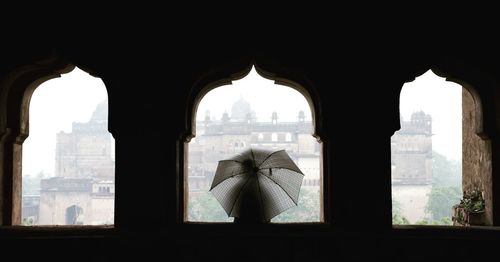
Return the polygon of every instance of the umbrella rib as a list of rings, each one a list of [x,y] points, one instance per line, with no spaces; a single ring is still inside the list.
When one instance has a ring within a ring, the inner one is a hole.
[[[232,205],[230,210],[229,215],[232,213],[232,209],[233,210],[237,200],[238,200],[239,197],[241,193],[247,184],[250,179],[250,176],[248,176],[248,177],[244,184],[241,188],[236,197],[235,200]]]
[[[283,189],[283,190],[290,198],[294,203],[296,205],[298,205],[298,202],[297,204],[291,195],[290,197],[290,195],[278,182],[273,179],[269,177],[264,174],[263,176],[271,180],[272,181],[281,188]]]
[[[300,169],[298,170],[301,172],[298,172],[295,170],[285,167],[281,167],[277,166],[278,167],[274,167],[259,169],[259,171],[265,169],[284,169],[300,174],[304,176],[305,176],[305,173],[304,175]]]
[[[266,157],[260,164],[259,167],[268,159],[274,154],[278,152],[285,151],[283,150],[280,150],[273,152]],[[253,153],[252,154],[253,156]]]
[[[261,200],[261,210],[264,217],[267,218],[267,214],[265,214],[264,204],[263,195],[262,197],[262,192],[260,184],[259,178],[257,175],[257,184],[259,188],[259,192]],[[262,172],[258,171],[259,172],[263,174]]]
[[[220,182],[214,185],[213,183],[212,185],[209,191],[210,191],[218,185],[230,178],[240,175],[242,175],[246,173],[246,171],[245,171],[238,173],[230,176],[220,181],[218,181]]]

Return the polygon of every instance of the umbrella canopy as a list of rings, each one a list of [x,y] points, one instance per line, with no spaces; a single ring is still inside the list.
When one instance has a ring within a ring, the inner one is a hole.
[[[285,150],[274,151],[261,149],[250,148],[229,159],[219,161],[210,191],[219,202],[229,216],[254,221],[267,221],[289,208],[297,205],[300,189],[304,175],[302,172],[288,155]]]

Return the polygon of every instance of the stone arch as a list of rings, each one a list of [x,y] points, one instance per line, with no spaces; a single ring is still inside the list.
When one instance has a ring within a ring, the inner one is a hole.
[[[68,207],[67,207],[65,211],[65,219],[66,225],[83,225],[84,223],[84,212],[83,208],[77,205],[72,205]]]
[[[177,150],[178,167],[177,172],[180,191],[178,195],[178,222],[186,221],[187,211],[187,186],[187,167],[186,163],[187,155],[187,145],[196,134],[196,114],[198,110],[198,105],[205,95],[211,90],[224,85],[231,85],[233,80],[238,80],[246,76],[254,66],[259,75],[267,79],[275,81],[275,84],[283,85],[294,89],[303,95],[311,109],[313,130],[312,134],[318,142],[324,143],[324,139],[321,135],[324,131],[323,129],[321,105],[320,98],[313,84],[303,74],[293,70],[287,69],[278,64],[269,62],[270,60],[261,58],[257,59],[252,58],[248,58],[238,61],[234,61],[218,67],[212,67],[211,70],[200,74],[201,76],[191,87],[188,97],[187,107],[185,110],[184,120],[185,125],[178,141]],[[324,177],[325,169],[325,152],[321,149],[320,169],[321,171],[321,185],[325,185],[328,178]],[[324,201],[327,197],[321,186],[320,196],[321,216],[320,221],[324,221],[327,216],[327,210],[324,210]]]
[[[450,62],[422,66],[421,68],[410,73],[404,83],[412,82],[430,69],[434,74],[448,81],[458,84],[462,87],[462,106],[468,105],[470,114],[470,118],[465,118],[461,121],[468,121],[468,124],[463,122],[462,127],[463,132],[462,137],[462,190],[467,191],[474,187],[480,187],[484,193],[486,209],[485,212],[486,225],[493,225],[499,223],[494,221],[494,216],[495,210],[500,211],[500,207],[494,204],[494,199],[500,196],[493,196],[493,184],[500,174],[495,176],[495,170],[492,166],[494,161],[492,161],[495,156],[495,148],[492,148],[492,142],[498,141],[498,129],[499,123],[492,117],[494,112],[498,112],[498,108],[496,108],[492,99],[493,95],[490,90],[495,90],[495,84],[491,78],[486,74],[469,65],[455,61],[450,63]],[[403,85],[401,85],[398,94],[398,118],[399,116],[399,98]],[[473,165],[473,161],[480,161]],[[465,108],[462,108],[463,115]],[[464,137],[469,133],[468,138]],[[397,130],[400,128],[399,123]]]
[[[51,54],[43,58],[18,67],[13,69],[4,77],[0,83],[0,197],[0,225],[15,225],[21,223],[21,212],[22,198],[21,194],[22,176],[21,171],[22,165],[21,161],[22,157],[22,144],[29,134],[29,107],[31,98],[36,88],[41,84],[51,79],[61,77],[61,75],[71,72],[77,66],[67,59],[55,53]],[[95,77],[99,77],[95,71],[88,67],[78,67]]]

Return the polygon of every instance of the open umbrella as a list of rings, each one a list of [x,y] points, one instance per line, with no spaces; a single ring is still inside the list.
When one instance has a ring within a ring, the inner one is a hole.
[[[288,155],[285,150],[274,151],[262,149],[250,148],[231,158],[219,161],[213,181],[210,190],[215,197],[229,216],[237,218],[241,221],[265,222],[289,208],[297,205],[300,189],[304,175],[302,172]]]

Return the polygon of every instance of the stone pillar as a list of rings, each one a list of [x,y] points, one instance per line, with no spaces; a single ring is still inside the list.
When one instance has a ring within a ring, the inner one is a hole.
[[[477,117],[483,115],[476,111],[476,104],[473,97],[464,87],[462,90],[462,185],[463,191],[471,191],[476,189],[481,191],[485,200],[485,220],[486,225],[493,225],[492,202],[492,192],[491,147],[490,142],[479,137],[476,132],[477,121],[483,121]]]

